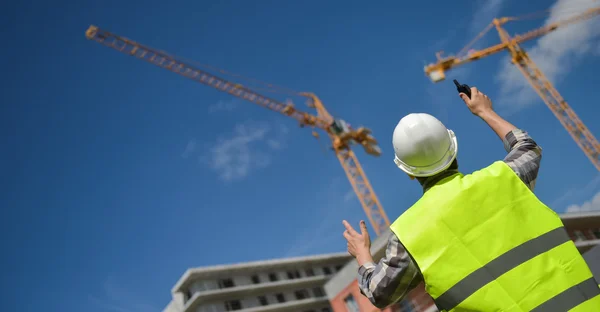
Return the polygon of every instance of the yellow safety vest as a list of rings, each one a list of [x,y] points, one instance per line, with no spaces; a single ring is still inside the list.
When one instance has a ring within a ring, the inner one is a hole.
[[[481,170],[465,176],[459,173],[443,179],[425,193],[421,199],[399,217],[391,226],[391,230],[396,234],[416,263],[423,275],[427,291],[433,298],[440,311],[492,311],[496,312],[529,311],[551,312],[578,311],[586,312],[600,311],[600,289],[584,259],[568,236],[558,215],[539,200],[504,162],[499,161]]]

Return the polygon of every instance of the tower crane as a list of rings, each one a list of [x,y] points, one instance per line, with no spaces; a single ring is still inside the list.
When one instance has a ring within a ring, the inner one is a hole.
[[[600,145],[598,141],[541,71],[529,57],[524,49],[520,47],[521,43],[540,37],[564,26],[589,19],[600,14],[600,7],[594,7],[579,14],[547,25],[520,35],[511,37],[502,26],[508,22],[526,18],[532,16],[495,18],[478,36],[455,56],[442,57],[440,51],[436,54],[437,62],[425,66],[424,70],[426,75],[434,82],[445,80],[445,72],[455,67],[468,63],[504,50],[508,50],[511,56],[511,62],[515,64],[531,85],[561,123],[597,169],[600,170]],[[462,56],[472,44],[491,29],[495,28],[499,34],[501,43],[476,51],[471,50],[466,56]]]
[[[181,59],[161,51],[146,46],[91,25],[86,32],[87,39],[95,41],[103,45],[163,68],[185,77],[217,89],[294,119],[298,122],[300,127],[318,128],[326,132],[332,143],[332,148],[341,164],[371,224],[376,235],[389,226],[390,222],[361,165],[350,145],[360,144],[368,155],[380,156],[381,151],[376,140],[371,134],[371,130],[363,127],[353,128],[343,120],[333,118],[317,96],[313,93],[305,92],[296,94],[307,98],[309,107],[316,109],[316,115],[301,111],[295,108],[292,103],[284,103],[265,96],[243,85],[226,80],[185,62]],[[313,135],[318,138],[318,133],[313,130]]]

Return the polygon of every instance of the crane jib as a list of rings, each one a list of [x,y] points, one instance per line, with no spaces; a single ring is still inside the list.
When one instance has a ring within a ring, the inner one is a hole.
[[[589,130],[570,106],[563,98],[525,51],[519,44],[547,34],[567,25],[587,20],[600,14],[600,7],[594,7],[574,16],[558,21],[520,35],[511,37],[502,26],[506,22],[518,19],[519,18],[506,18],[494,19],[490,25],[494,26],[499,34],[502,42],[493,46],[476,51],[470,51],[465,57],[453,56],[442,58],[438,55],[438,62],[425,67],[425,73],[435,82],[445,79],[445,71],[466,63],[506,50],[511,54],[513,64],[519,69],[533,88],[596,168],[600,172],[600,144],[593,134]]]

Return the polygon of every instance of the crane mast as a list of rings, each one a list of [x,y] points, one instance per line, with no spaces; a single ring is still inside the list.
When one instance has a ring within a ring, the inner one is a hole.
[[[458,66],[507,49],[511,55],[511,62],[515,64],[530,84],[582,150],[596,168],[600,172],[600,144],[597,140],[538,67],[519,44],[547,34],[561,27],[591,18],[600,14],[600,7],[595,7],[587,10],[580,14],[545,26],[528,32],[524,34],[511,37],[502,25],[509,21],[515,20],[519,18],[503,18],[495,19],[478,37],[482,35],[494,26],[497,31],[502,43],[477,51],[473,51],[466,57],[453,56],[442,58],[438,52],[438,62],[425,67],[425,72],[434,83],[445,79],[445,71]]]
[[[506,31],[501,27],[500,21],[496,19],[494,23],[502,41],[506,43],[512,57],[511,61],[518,68],[552,112],[590,160],[597,170],[600,170],[600,144],[594,136],[579,118],[572,108],[566,102],[555,88],[533,61],[529,57],[527,53],[516,43],[512,42],[510,37]]]
[[[346,174],[371,224],[376,235],[380,233],[391,224],[360,163],[352,150],[351,145],[357,144],[362,146],[366,153],[373,156],[380,156],[381,152],[376,140],[371,134],[371,130],[363,127],[354,129],[341,120],[334,119],[328,112],[320,100],[315,94],[307,92],[296,94],[308,98],[310,102],[309,106],[313,107],[317,112],[316,116],[296,109],[292,104],[286,104],[258,93],[251,89],[237,83],[231,82],[188,64],[164,52],[147,47],[129,39],[110,33],[92,25],[86,32],[87,39],[92,40],[123,53],[130,55],[193,80],[199,82],[294,119],[298,122],[301,127],[307,126],[324,130],[332,141],[332,147]]]

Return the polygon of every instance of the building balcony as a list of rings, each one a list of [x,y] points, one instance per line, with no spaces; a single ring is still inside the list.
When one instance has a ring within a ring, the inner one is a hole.
[[[187,291],[192,283],[199,280],[217,280],[225,277],[244,276],[248,276],[253,273],[270,273],[283,272],[290,270],[333,265],[342,265],[351,260],[351,256],[346,252],[341,253],[336,253],[321,255],[298,257],[282,259],[277,259],[222,265],[217,265],[208,267],[190,268],[183,274],[171,290],[172,294],[183,293]]]
[[[329,300],[325,297],[318,298],[310,298],[299,300],[290,301],[283,303],[272,304],[268,305],[239,310],[237,311],[244,312],[296,312],[305,310],[316,309],[321,308],[325,306],[329,306]]]
[[[241,298],[256,295],[256,296],[264,294],[304,288],[309,288],[321,286],[331,277],[329,276],[320,275],[317,276],[283,280],[278,281],[247,285],[197,292],[185,303],[184,312],[194,312],[197,307],[202,303],[226,300],[233,298]],[[290,304],[297,301],[289,301]],[[268,311],[266,310],[255,310],[258,311]],[[306,301],[304,300],[296,300],[299,301]],[[263,308],[268,307],[263,305]],[[269,307],[276,305],[269,305]]]

